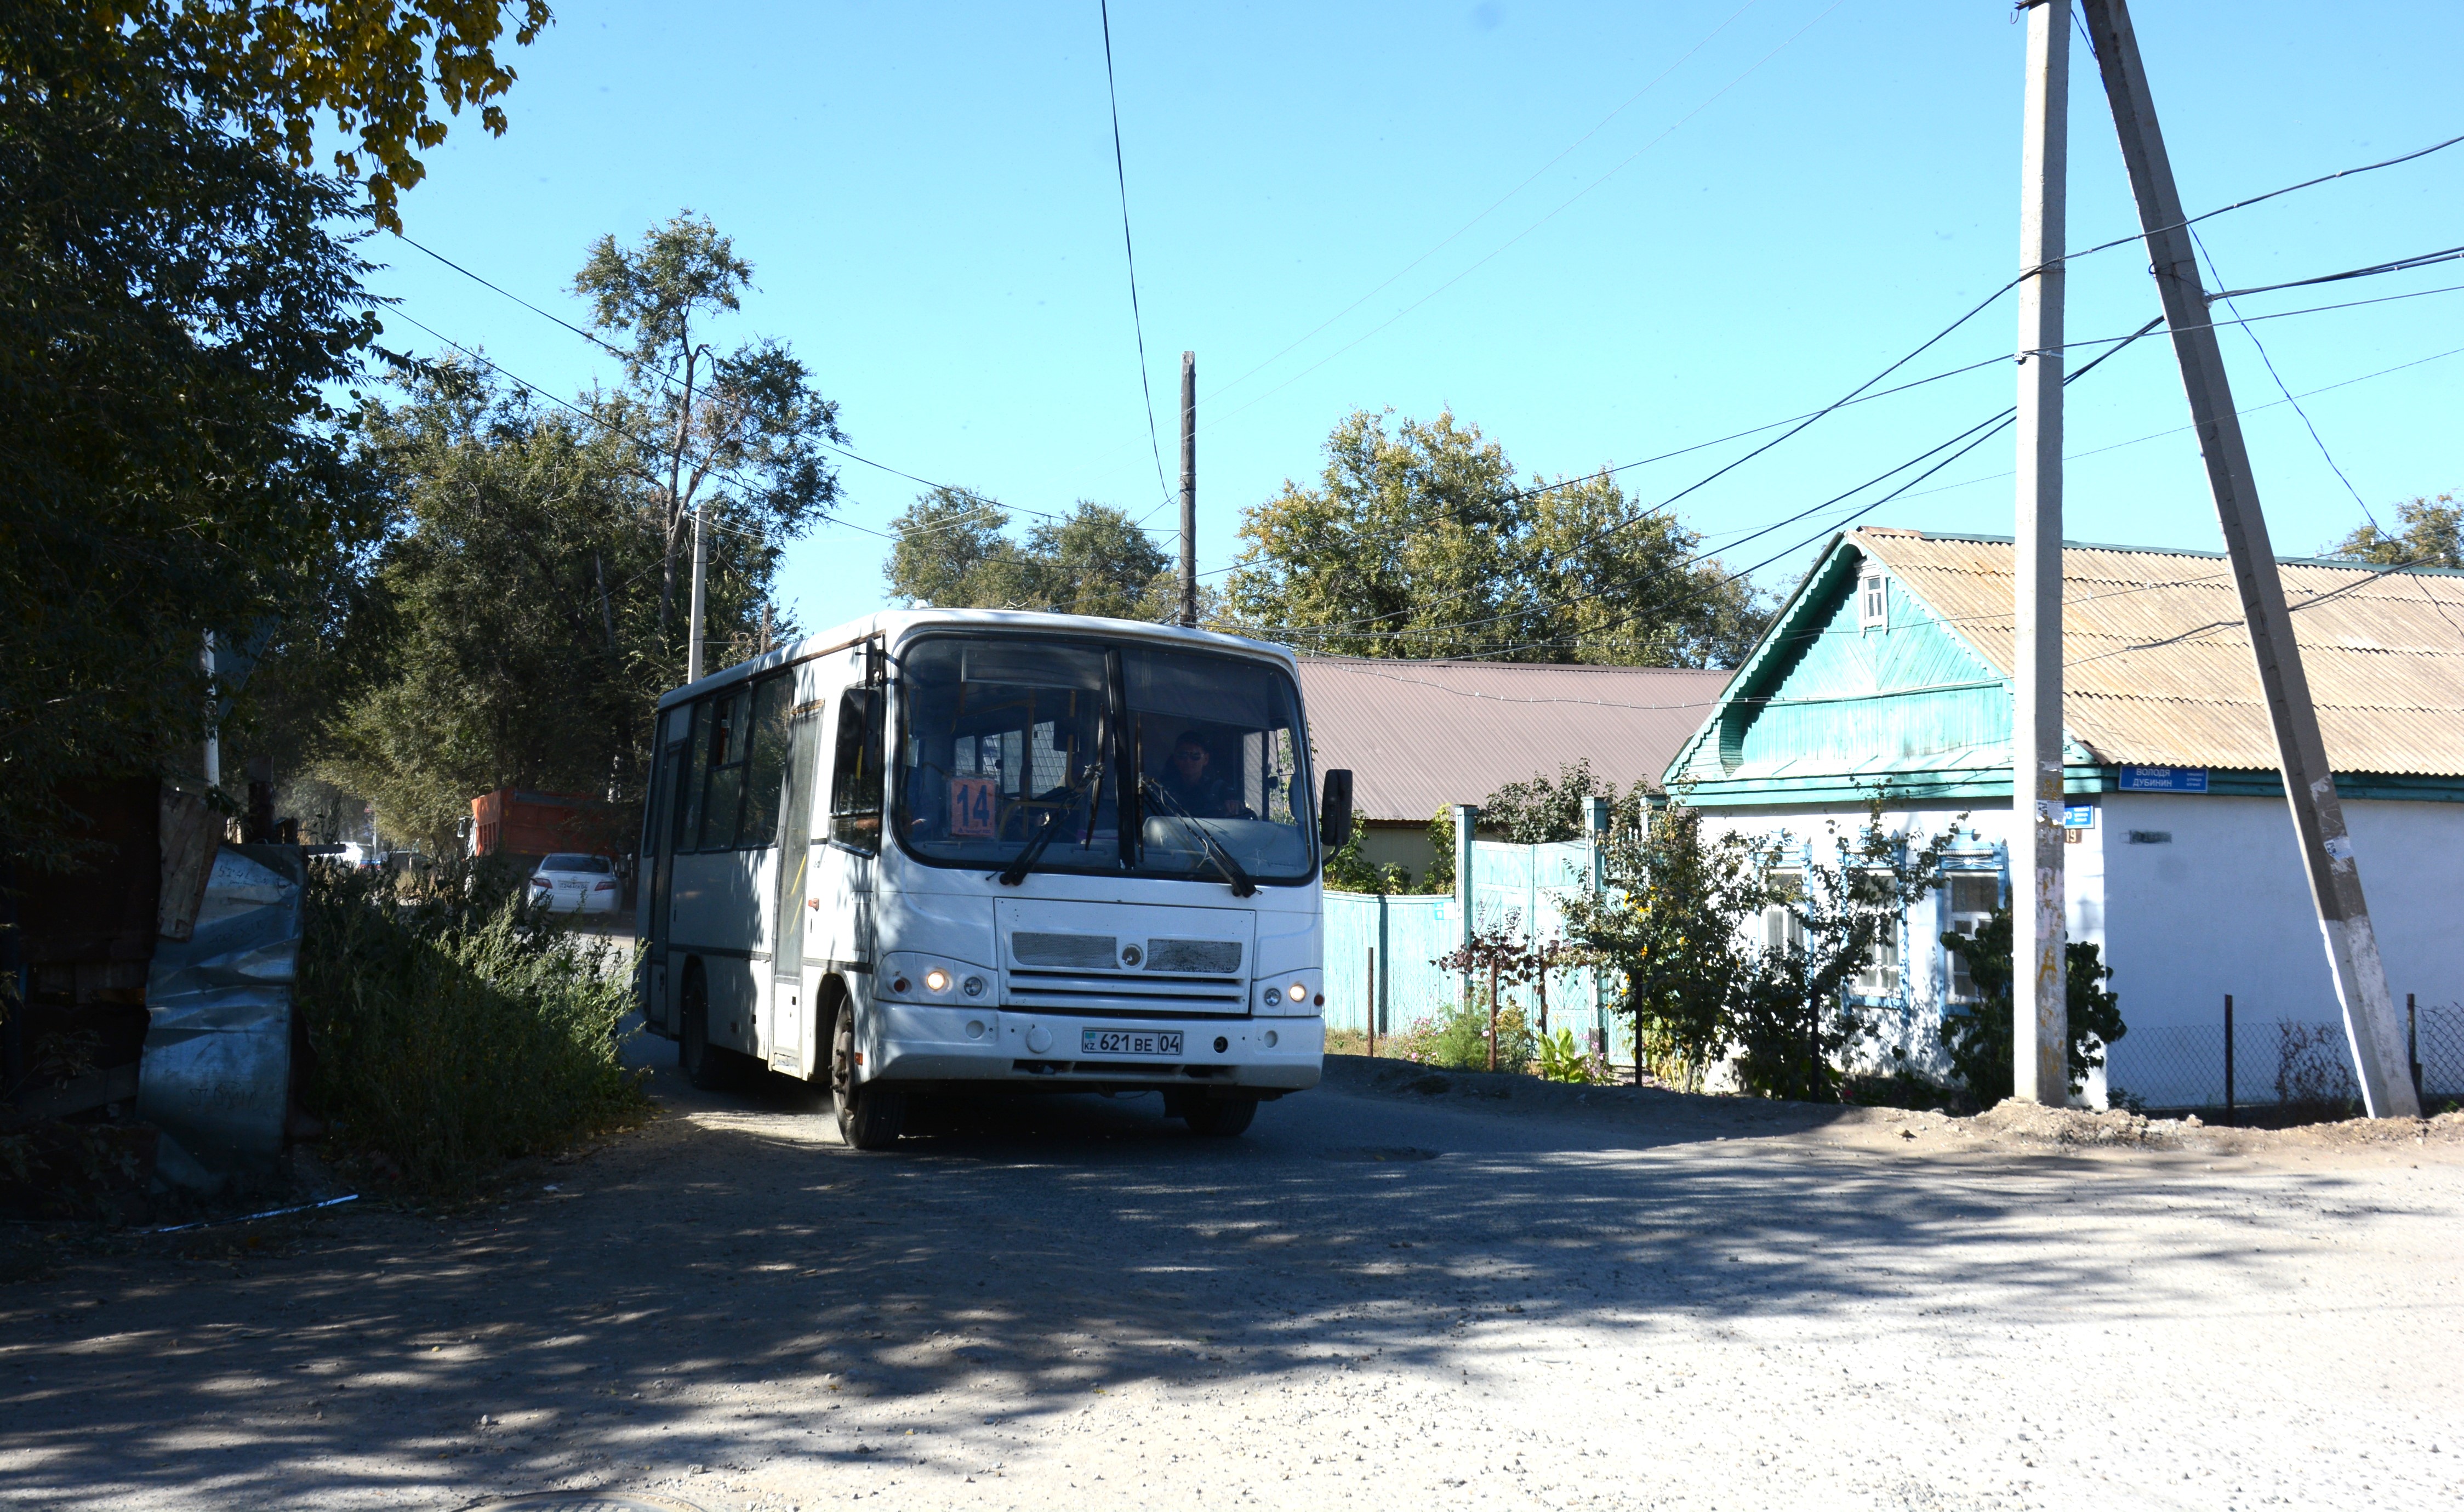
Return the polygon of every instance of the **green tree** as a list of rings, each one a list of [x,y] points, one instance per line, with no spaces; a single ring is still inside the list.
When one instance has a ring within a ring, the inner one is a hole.
[[[1637,1072],[1654,1064],[1661,1076],[1694,1090],[1732,1044],[1740,990],[1752,975],[1752,949],[1744,930],[1770,901],[1764,854],[1735,834],[1706,834],[1701,812],[1674,802],[1653,816],[1649,828],[1614,830],[1605,860],[1606,885],[1602,892],[1571,894],[1565,901],[1567,938],[1618,985],[1621,1012],[1635,1023]]]
[[[1243,512],[1243,554],[1225,589],[1224,622],[1327,654],[1418,657],[1483,655],[1515,660],[1684,666],[1734,665],[1768,620],[1749,587],[1698,556],[1699,537],[1626,497],[1608,475],[1519,483],[1501,447],[1447,412],[1426,424],[1360,411],[1345,418],[1330,435],[1319,487],[1307,489],[1287,479],[1279,497]]]
[[[898,538],[884,569],[891,596],[915,606],[1001,609],[1147,620],[1168,620],[1177,613],[1177,589],[1172,560],[1124,510],[1083,500],[1069,516],[1036,522],[1021,542],[1004,534],[1010,514],[997,503],[974,493],[943,488],[927,493],[891,524]]]
[[[803,364],[780,342],[759,338],[723,352],[713,349],[706,326],[739,307],[754,269],[710,221],[686,210],[627,250],[607,234],[594,243],[573,287],[591,301],[593,324],[624,346],[627,382],[620,391],[598,399],[602,422],[627,434],[653,461],[649,473],[661,481],[661,569],[658,624],[663,638],[676,611],[678,559],[697,501],[719,527],[766,539],[789,536],[826,515],[837,498],[837,478],[825,461],[825,448],[844,443],[835,404],[818,393]]]
[[[344,181],[365,182],[377,225],[398,231],[397,196],[426,173],[418,154],[442,145],[448,129],[443,116],[476,106],[483,129],[501,136],[508,124],[499,100],[517,76],[496,55],[512,15],[515,45],[531,43],[553,19],[545,0],[299,0],[278,5],[243,0],[72,0],[66,5],[11,4],[0,28],[0,73],[79,96],[109,98],[134,72],[160,72],[195,110],[198,124],[227,126],[260,156],[304,170],[315,165],[320,128],[356,139],[331,155],[334,170]]]
[[[300,173],[217,124],[248,100],[143,28],[123,29],[85,10],[9,1],[0,14],[0,447],[10,461],[0,492],[0,599],[10,606],[0,646],[0,848],[29,859],[65,859],[74,834],[56,796],[61,779],[121,772],[196,773],[209,695],[199,662],[205,634],[270,660],[331,626],[381,528],[381,513],[341,441],[343,394],[376,328],[360,283],[351,198],[336,182]]]
[[[2015,1079],[2015,1025],[2013,997],[2013,923],[2009,908],[1998,909],[1973,935],[1947,933],[1941,938],[1945,947],[1963,958],[1979,994],[1979,1002],[1945,1012],[1938,1036],[1956,1075],[1980,1105],[1991,1107],[2013,1095]],[[2116,994],[2102,985],[2114,975],[2093,942],[2070,941],[2065,944],[2065,975],[2068,1032],[2067,1063],[2070,1093],[2079,1094],[2090,1072],[2104,1063],[2104,1048],[2127,1034]]]
[[[1629,791],[1620,794],[1615,783],[1595,774],[1586,757],[1563,766],[1554,780],[1544,773],[1502,787],[1485,799],[1480,810],[1480,827],[1511,843],[1529,844],[1571,841],[1583,838],[1588,833],[1590,800],[1595,797],[1609,799],[1613,831],[1639,830],[1648,786],[1639,779]]]
[[[319,749],[318,774],[373,801],[385,833],[445,848],[475,794],[507,785],[637,800],[647,762],[650,706],[681,678],[681,656],[659,625],[663,499],[631,434],[543,409],[468,364],[438,364],[414,374],[404,405],[374,409],[363,432],[364,456],[385,483],[396,524],[375,573],[381,601],[365,634],[381,639],[381,671],[345,702]],[[735,532],[713,535],[708,612],[712,637],[750,655],[776,563],[776,549]]]
[[[2373,523],[2362,525],[2330,551],[2333,556],[2391,567],[2411,565],[2464,569],[2464,506],[2452,492],[2432,498],[2417,497],[2397,506],[2402,528],[2389,533]]]

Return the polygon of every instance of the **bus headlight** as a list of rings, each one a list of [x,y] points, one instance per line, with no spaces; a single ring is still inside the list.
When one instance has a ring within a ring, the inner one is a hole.
[[[1308,984],[1304,981],[1295,979],[1287,989],[1286,992],[1288,999],[1297,1004],[1306,1003],[1310,995]]]
[[[886,998],[913,1002],[946,1002],[961,996],[979,1001],[991,998],[992,973],[974,964],[943,957],[903,951],[887,953],[882,959],[874,980]]]

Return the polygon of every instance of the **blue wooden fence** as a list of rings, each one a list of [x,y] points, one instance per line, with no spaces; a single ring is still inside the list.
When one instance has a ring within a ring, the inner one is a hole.
[[[1474,927],[1485,930],[1508,923],[1528,937],[1543,940],[1564,936],[1564,899],[1595,887],[1594,845],[1587,841],[1532,845],[1474,841],[1467,892],[1460,879],[1454,896],[1353,894],[1329,890],[1325,895],[1326,1024],[1330,1030],[1363,1031],[1375,1011],[1379,1034],[1397,1033],[1444,1012],[1465,989],[1462,978],[1438,967],[1435,961],[1457,948],[1463,939],[1466,901]],[[1620,1043],[1590,967],[1556,971],[1547,985],[1551,1028],[1573,1028],[1580,1040],[1596,1028],[1611,1030],[1613,1050]],[[1535,995],[1529,984],[1500,992],[1537,1018]],[[1379,979],[1373,985],[1369,967],[1374,951]]]

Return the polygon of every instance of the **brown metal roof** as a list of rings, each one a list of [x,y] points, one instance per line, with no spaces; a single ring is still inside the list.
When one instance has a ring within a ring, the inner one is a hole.
[[[2073,545],[2064,551],[2065,729],[2101,761],[2274,770],[2277,752],[2228,561],[2220,555]],[[2464,574],[2285,559],[2278,567],[2330,761],[2338,771],[2421,775],[2464,775]],[[2012,545],[2007,541],[1868,530],[1850,537],[2008,677],[2012,663]]]
[[[1442,805],[1480,801],[1506,784],[1549,774],[1580,758],[1622,789],[1657,777],[1711,709],[1730,676],[1729,672],[1471,661],[1302,656],[1297,665],[1318,767],[1353,770],[1355,811],[1366,819],[1426,822]]]

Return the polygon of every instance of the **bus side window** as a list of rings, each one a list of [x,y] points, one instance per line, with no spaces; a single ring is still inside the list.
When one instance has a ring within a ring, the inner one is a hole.
[[[713,699],[710,731],[706,748],[707,773],[697,848],[705,851],[726,849],[735,842],[745,776],[748,690],[739,685]]]
[[[850,688],[844,693],[839,706],[831,790],[831,836],[834,841],[869,854],[878,851],[881,831],[883,800],[883,694],[878,688]]]
[[[750,760],[742,819],[736,837],[738,846],[766,847],[776,843],[789,748],[788,714],[793,687],[793,674],[772,677],[756,685],[750,739]]]
[[[677,776],[678,785],[671,850],[688,851],[696,848],[705,793],[711,701],[704,699],[692,706],[690,731],[683,749],[677,753],[682,765]]]

